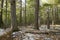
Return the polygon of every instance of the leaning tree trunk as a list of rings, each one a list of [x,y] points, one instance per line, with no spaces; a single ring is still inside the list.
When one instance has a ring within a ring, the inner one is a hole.
[[[2,27],[3,23],[2,19],[3,9],[4,0],[1,0],[1,7],[0,18],[0,27]]]
[[[17,31],[18,30],[17,23],[16,12],[16,0],[11,0],[11,25],[13,29],[13,31]]]
[[[38,21],[39,9],[39,0],[35,0],[35,29],[39,29]]]

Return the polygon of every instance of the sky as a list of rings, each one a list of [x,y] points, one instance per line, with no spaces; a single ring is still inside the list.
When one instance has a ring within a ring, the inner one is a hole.
[[[46,0],[40,0],[45,3],[46,2],[48,1]],[[25,2],[25,0],[21,0],[24,2]]]
[[[46,3],[51,4],[55,4],[55,0],[40,0],[40,5],[42,5]],[[23,1],[24,4],[25,2],[25,0],[21,0]]]
[[[25,0],[21,0],[24,2],[25,2]]]
[[[48,2],[47,0],[42,0],[40,1],[41,5],[45,3],[49,3]],[[24,5],[25,1],[25,0],[22,0]]]
[[[46,0],[40,0],[44,3],[48,3],[48,1]]]
[[[46,3],[50,4],[54,4],[56,2],[53,0],[40,0],[40,4],[41,6]],[[21,0],[23,1],[23,5],[25,5],[25,0]]]

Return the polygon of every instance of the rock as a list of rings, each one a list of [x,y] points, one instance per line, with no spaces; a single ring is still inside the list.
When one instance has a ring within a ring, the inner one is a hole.
[[[9,27],[9,30],[5,29],[7,30],[3,29],[0,29],[0,40],[12,40],[11,35],[12,29],[11,31]]]
[[[5,30],[4,29],[0,29],[0,36],[4,34],[5,32]]]

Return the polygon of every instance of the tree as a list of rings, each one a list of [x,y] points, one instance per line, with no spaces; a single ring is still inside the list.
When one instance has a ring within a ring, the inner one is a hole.
[[[20,27],[22,24],[22,0],[20,0]]]
[[[52,25],[54,25],[54,8],[52,6]]]
[[[1,0],[1,7],[0,18],[0,27],[2,27],[3,23],[2,19],[3,9],[4,0]]]
[[[38,20],[39,16],[38,18],[39,12],[39,0],[35,0],[35,29],[39,29]]]
[[[58,6],[56,4],[55,9],[55,24],[58,24]]]
[[[26,0],[25,1],[25,28],[27,24],[26,15]]]
[[[7,27],[7,0],[6,1],[6,15],[5,19],[6,25]]]
[[[19,30],[17,26],[17,22],[16,13],[16,0],[11,0],[11,25],[13,29],[13,31],[15,31]]]
[[[46,9],[46,14],[48,15],[44,15],[47,16],[47,22],[46,20],[47,24],[47,28],[50,29],[50,21],[51,9],[52,5],[50,4],[44,4],[45,8],[46,7],[45,11]],[[45,13],[44,12],[44,14],[45,14]],[[45,18],[46,17],[44,17],[44,18]]]
[[[50,19],[49,15],[50,7],[48,7],[47,10],[47,28],[50,29]]]

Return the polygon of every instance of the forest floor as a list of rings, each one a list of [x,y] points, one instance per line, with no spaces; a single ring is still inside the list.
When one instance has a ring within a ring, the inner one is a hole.
[[[60,30],[56,30],[48,29],[47,30],[46,25],[43,25],[46,27],[43,27],[43,26],[39,28],[41,30],[36,30],[32,28],[32,25],[30,28],[30,26],[26,28],[24,27],[20,28],[20,31],[14,32],[11,34],[10,39],[11,40],[60,40]],[[5,30],[4,29],[0,29],[0,35],[3,35],[5,33],[6,34]],[[5,39],[8,40],[9,40],[9,38]],[[6,40],[4,39],[0,39],[1,40]],[[8,28],[7,30],[9,30]],[[7,37],[9,37],[8,35]],[[55,24],[55,26],[56,26],[56,25]],[[5,34],[5,36],[6,36],[6,35]],[[2,36],[2,38],[3,38],[3,37]]]
[[[22,30],[22,31],[15,32],[13,33],[13,36],[14,37],[13,40],[60,40],[60,33],[56,33],[55,35],[54,33],[51,34],[45,31],[45,32],[44,31],[43,32],[38,30],[30,29],[29,28],[26,28],[26,29],[24,28],[26,30]],[[46,32],[46,33],[45,33]]]
[[[60,30],[55,29],[57,30],[52,29],[48,29],[45,27],[39,30],[36,30],[32,28],[30,26],[26,28],[25,27],[21,28],[23,30],[16,32],[14,32],[13,35],[15,35],[13,39],[14,40],[60,40]],[[56,26],[56,25],[55,24],[55,26]],[[45,29],[44,30],[44,28],[45,28]],[[17,34],[17,35],[16,36],[16,34]],[[15,39],[15,37],[16,37],[16,38]]]

